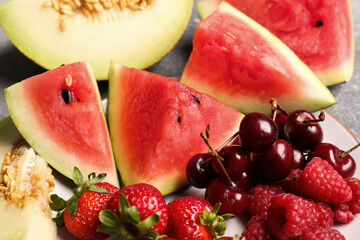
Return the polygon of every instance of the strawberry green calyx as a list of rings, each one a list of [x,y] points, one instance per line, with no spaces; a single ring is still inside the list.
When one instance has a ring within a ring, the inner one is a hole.
[[[99,226],[97,230],[104,233],[111,235],[107,240],[118,240],[122,239],[133,240],[141,239],[146,240],[156,240],[164,237],[154,230],[150,229],[153,226],[160,221],[160,213],[156,212],[145,219],[141,221],[139,213],[136,207],[130,205],[125,195],[122,192],[119,197],[119,206],[120,218],[112,211],[108,209],[103,209],[99,214],[99,218],[102,225]]]
[[[212,232],[215,237],[224,235],[227,226],[227,222],[230,218],[234,216],[233,214],[225,214],[220,216],[218,215],[217,214],[221,206],[220,202],[214,206],[210,212],[206,209],[203,209],[202,213],[200,214],[199,215],[199,220],[201,224],[205,226]]]
[[[58,212],[55,218],[53,218],[58,227],[64,227],[64,222],[63,218],[65,208],[71,216],[75,216],[77,210],[78,202],[78,198],[86,191],[90,191],[100,193],[108,193],[108,190],[94,185],[101,182],[106,178],[106,173],[101,173],[97,175],[94,173],[88,174],[88,180],[84,181],[83,176],[79,169],[76,167],[74,167],[73,172],[73,180],[76,185],[73,191],[74,195],[73,195],[67,200],[65,200],[56,194],[52,194],[50,197],[51,201],[50,206],[51,209]]]

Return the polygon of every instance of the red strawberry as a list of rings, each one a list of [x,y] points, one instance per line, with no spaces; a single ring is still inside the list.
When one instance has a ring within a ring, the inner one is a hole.
[[[342,177],[327,161],[322,159],[318,157],[315,157],[307,164],[303,171],[298,179],[291,184],[294,188],[295,192],[297,191],[305,196],[309,197],[315,200],[336,204],[350,201],[352,197],[352,193],[351,189]]]
[[[130,205],[136,207],[139,213],[140,220],[144,220],[156,212],[160,212],[160,221],[150,228],[156,231],[160,234],[164,233],[167,225],[168,217],[168,212],[166,203],[160,191],[152,185],[144,183],[138,183],[140,184],[129,185],[122,188],[115,194],[113,196],[108,203],[107,208],[115,213],[120,217],[119,208],[119,198],[121,193],[124,194],[127,200]]]
[[[65,225],[68,231],[73,235],[79,239],[86,239],[91,240],[100,239],[104,239],[107,235],[96,231],[100,223],[98,216],[100,211],[105,208],[108,201],[114,193],[118,191],[118,188],[106,182],[96,183],[95,185],[101,188],[105,189],[109,191],[109,193],[101,193],[95,192],[88,190],[81,194],[77,201],[77,208],[76,213],[73,217],[66,209],[64,215],[64,219]]]
[[[216,216],[220,205],[215,205],[213,209],[211,205],[207,200],[197,197],[188,196],[184,197],[179,197],[168,203],[168,207],[169,219],[166,234],[170,237],[176,238],[178,240],[201,240],[214,239],[218,236],[223,235],[226,227],[226,222],[230,217],[231,215]]]
[[[76,168],[74,168],[73,178],[77,186],[74,190],[74,194],[67,202],[56,195],[51,195],[52,202],[50,205],[51,209],[59,212],[56,218],[54,219],[59,227],[65,225],[68,231],[77,238],[81,240],[97,240],[104,239],[108,236],[103,233],[97,232],[97,229],[100,224],[99,217],[99,212],[106,207],[107,202],[111,198],[113,194],[119,190],[118,188],[109,183],[101,182],[107,174],[100,174],[96,177],[95,173],[89,175],[89,180],[83,182],[83,177],[80,171]]]

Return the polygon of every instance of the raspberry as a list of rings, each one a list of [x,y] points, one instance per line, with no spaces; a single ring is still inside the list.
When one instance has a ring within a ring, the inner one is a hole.
[[[327,161],[322,159],[318,157],[314,157],[306,166],[303,171],[299,178],[294,182],[292,184],[296,191],[300,192],[301,194],[316,200],[335,204],[342,203],[350,201],[352,197],[352,193],[351,189],[342,177]]]
[[[312,229],[306,232],[297,239],[300,240],[345,240],[345,238],[339,231],[335,229],[325,228],[312,228]]]
[[[270,206],[272,197],[284,192],[282,188],[279,186],[277,186],[263,185],[260,184],[256,186],[249,190],[248,195],[248,201],[247,210],[253,217],[253,215],[257,215],[263,218],[267,218],[267,212]]]
[[[344,203],[342,204],[337,204],[332,206],[334,214],[334,218],[337,222],[342,223],[348,223],[352,221],[353,221],[354,217],[353,213],[350,210],[349,205],[348,203]]]
[[[322,202],[316,202],[316,210],[318,214],[319,212],[319,226],[326,227],[330,227],[333,225],[334,213],[330,205],[327,204]]]
[[[345,180],[346,182],[350,187],[352,191],[352,198],[348,204],[349,204],[349,209],[353,214],[357,214],[360,213],[360,180],[356,178],[346,178]]]
[[[270,235],[270,234],[266,226],[266,220],[260,217],[260,216],[255,215],[251,217],[251,218],[248,222],[245,229],[242,234],[241,238],[239,239],[254,240],[276,240],[276,238]]]
[[[272,198],[270,207],[268,211],[267,225],[269,230],[276,238],[280,240],[291,239],[295,238],[301,235],[312,227],[319,226],[325,227],[329,227],[328,225],[333,223],[328,220],[324,222],[325,217],[329,215],[328,209],[323,206],[302,198],[293,194],[282,193]]]

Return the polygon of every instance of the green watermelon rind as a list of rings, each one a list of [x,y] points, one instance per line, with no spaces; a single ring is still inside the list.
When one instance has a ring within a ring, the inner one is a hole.
[[[318,70],[316,73],[317,77],[322,81],[324,85],[329,86],[349,81],[352,77],[354,72],[355,54],[355,50],[354,31],[352,29],[351,33],[351,44],[350,48],[351,48],[350,52],[352,53],[349,59],[348,59],[341,64],[334,68],[330,69],[326,69],[323,71]],[[199,0],[196,4],[201,19],[204,19],[213,13],[217,9],[218,5],[218,0]],[[351,30],[353,27],[352,6],[351,0],[347,0],[348,9],[350,20]]]
[[[289,96],[288,101],[282,104],[288,111],[292,111],[298,109],[298,103],[301,102],[301,106],[306,109],[313,112],[327,108],[337,103],[337,102],[331,92],[311,70],[292,50],[273,34],[265,28],[226,2],[222,1],[218,9],[219,12],[231,15],[250,26],[254,31],[258,32],[269,45],[274,47],[291,65],[296,73],[308,83],[308,91],[312,93],[307,95],[306,103],[303,101],[305,96]],[[231,96],[226,93],[220,93],[209,86],[202,84],[201,79],[194,79],[189,72],[186,72],[186,66],[180,81],[193,88],[201,92],[209,93],[209,94],[228,105],[232,106],[245,114],[254,111],[262,112],[266,114],[270,114],[270,108],[267,106],[260,106],[256,101],[256,97],[254,96],[245,97],[240,95],[235,96]],[[244,102],[247,105],[244,107]]]
[[[20,86],[21,82],[19,82],[9,87],[4,90],[4,96],[7,103],[9,113],[12,121],[21,135],[34,150],[42,157],[55,169],[60,173],[68,178],[72,179],[74,166],[73,162],[76,161],[75,157],[67,152],[57,151],[58,145],[51,141],[39,141],[42,137],[41,133],[37,132],[37,128],[30,129],[28,125],[40,127],[35,118],[28,117],[24,118],[24,116],[32,116],[34,113],[32,107],[22,105],[23,103],[19,97],[23,95],[26,90]],[[84,62],[90,77],[91,75],[91,83],[96,93],[96,98],[103,117],[103,123],[107,124],[103,105],[97,83],[89,63]],[[113,172],[107,172],[106,181],[116,186],[120,186],[115,161],[113,167]],[[77,166],[84,175],[85,176],[92,172],[101,173],[96,171],[96,169],[92,169],[92,166],[83,161],[85,163]],[[109,140],[110,140],[109,132],[106,132]],[[22,121],[24,119],[27,121]]]

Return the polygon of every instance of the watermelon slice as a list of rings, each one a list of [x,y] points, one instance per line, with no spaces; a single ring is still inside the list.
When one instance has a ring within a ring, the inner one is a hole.
[[[244,113],[248,113],[253,111],[262,112],[266,114],[270,114],[269,101],[272,97],[277,98],[281,106],[290,111],[300,108],[315,111],[325,108],[337,102],[331,93],[316,76],[286,45],[267,30],[257,23],[227,3],[222,1],[217,11],[199,23],[193,39],[193,49],[180,81],[201,92],[205,92]]]
[[[210,144],[215,148],[219,147],[222,143],[237,131],[243,114],[207,95],[198,92],[174,80],[142,70],[127,67],[117,64],[112,64],[109,75],[108,120],[115,158],[120,174],[125,185],[143,182],[149,183],[155,186],[165,195],[170,193],[187,184],[185,168],[188,160],[195,154],[209,150],[200,136],[201,132],[205,130],[209,123],[210,129]]]
[[[290,47],[297,55],[302,60],[315,72],[325,85],[331,85],[350,80],[353,74],[354,66],[354,58],[355,54],[354,47],[353,25],[351,9],[351,0],[267,0],[225,0],[229,3],[268,29]],[[197,4],[201,17],[205,18],[217,8],[222,0],[201,0]]]
[[[90,172],[107,173],[106,181],[118,186],[119,183],[104,112],[96,81],[88,63],[82,62],[72,63],[27,79],[15,84],[4,90],[5,97],[10,115],[14,123],[26,141],[53,167],[65,176],[71,178],[74,166],[78,167],[86,177]]]

